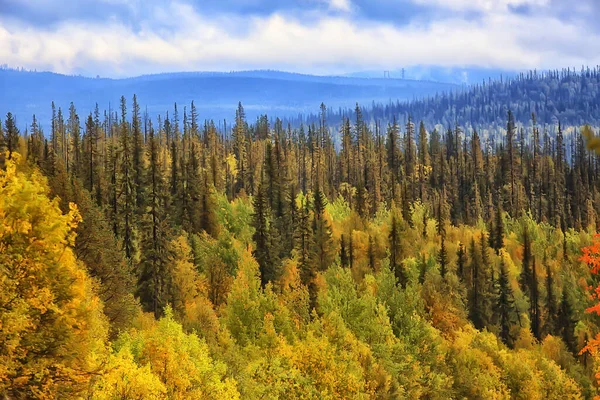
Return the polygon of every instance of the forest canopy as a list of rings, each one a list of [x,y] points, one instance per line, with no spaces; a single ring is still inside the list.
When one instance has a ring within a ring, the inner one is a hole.
[[[324,104],[315,123],[295,126],[265,116],[249,123],[240,103],[230,131],[220,131],[212,120],[201,122],[195,104],[177,106],[154,121],[144,117],[135,95],[130,102],[122,97],[119,112],[97,111],[80,117],[73,103],[67,111],[54,107],[50,132],[44,132],[34,116],[26,131],[19,131],[14,115],[8,112],[0,128],[0,394],[6,398],[171,399],[220,399],[515,398],[542,399],[591,398],[597,395],[600,364],[594,340],[600,329],[597,311],[598,230],[600,206],[600,156],[594,152],[595,129],[586,125],[538,125],[536,113],[505,112],[502,130],[489,126],[482,132],[456,124],[446,128],[399,115],[370,125],[357,105],[353,119],[330,125]]]

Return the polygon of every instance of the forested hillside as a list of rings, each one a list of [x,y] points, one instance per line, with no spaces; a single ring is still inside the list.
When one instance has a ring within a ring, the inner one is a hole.
[[[121,100],[118,113],[97,111],[80,116],[73,103],[69,110],[53,109],[51,129],[43,133],[34,117],[26,131],[20,132],[11,113],[2,121],[0,143],[0,394],[7,398],[172,399],[346,399],[447,398],[588,399],[598,394],[596,375],[600,370],[595,337],[600,330],[593,287],[598,285],[600,241],[595,235],[600,222],[600,156],[585,147],[597,144],[593,129],[579,122],[594,122],[598,102],[590,98],[586,121],[563,119],[549,130],[537,122],[536,105],[516,96],[504,100],[501,94],[528,83],[526,77],[510,83],[493,83],[499,92],[483,113],[503,121],[502,132],[489,123],[481,134],[458,123],[439,131],[433,126],[449,122],[434,103],[416,102],[371,128],[360,108],[337,129],[323,104],[316,123],[294,127],[265,116],[249,122],[240,103],[231,132],[220,132],[212,120],[202,122],[195,104],[179,105],[157,119],[144,119],[136,97]],[[576,84],[589,94],[597,73],[543,78]],[[567,93],[555,103],[577,107],[589,100]],[[398,122],[404,112],[415,113],[401,126]],[[486,96],[488,86],[473,92]]]
[[[600,68],[583,68],[579,71],[572,69],[539,72],[532,71],[501,80],[487,80],[460,91],[440,91],[434,96],[423,93],[420,100],[402,100],[369,104],[369,108],[363,111],[364,118],[371,123],[378,121],[391,122],[394,117],[405,119],[410,115],[415,121],[424,121],[429,127],[439,123],[443,126],[453,126],[458,123],[466,129],[484,129],[491,128],[495,130],[505,127],[507,110],[511,110],[519,123],[527,124],[533,112],[540,124],[556,125],[560,120],[564,125],[579,126],[585,124],[600,125]],[[355,118],[351,110],[331,112],[328,117],[331,123],[341,121],[344,116]],[[309,122],[318,121],[320,115],[314,114],[301,120]],[[293,124],[298,124],[300,120],[294,120]]]

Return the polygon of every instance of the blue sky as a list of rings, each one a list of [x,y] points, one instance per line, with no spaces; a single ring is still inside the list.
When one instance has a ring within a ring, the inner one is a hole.
[[[0,64],[65,73],[118,77],[172,71],[272,69],[321,74],[339,74],[367,70],[391,70],[419,65],[447,67],[478,67],[512,70],[575,67],[600,64],[600,30],[596,21],[600,15],[600,1],[594,0],[230,0],[0,0]]]

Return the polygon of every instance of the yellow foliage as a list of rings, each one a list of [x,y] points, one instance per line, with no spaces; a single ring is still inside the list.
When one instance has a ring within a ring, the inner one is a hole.
[[[510,399],[510,392],[502,380],[502,370],[494,364],[493,360],[484,349],[474,348],[473,343],[478,334],[471,326],[457,332],[455,340],[451,344],[447,357],[448,364],[452,366],[455,379],[454,385],[458,390],[459,397],[470,398],[501,399]],[[481,339],[488,340],[495,340],[495,338],[489,334],[480,334],[485,336]]]
[[[37,173],[26,174],[17,170],[16,153],[13,160],[6,160],[6,171],[0,171],[0,394],[9,397],[59,398],[74,395],[83,389],[94,372],[98,371],[105,356],[105,342],[107,335],[107,324],[102,313],[101,301],[94,295],[92,280],[88,277],[84,267],[77,261],[71,247],[75,238],[74,231],[80,219],[76,207],[71,205],[69,214],[63,216],[57,201],[48,200],[46,181]]]
[[[104,373],[91,389],[89,397],[93,400],[110,400],[114,399],[127,400],[135,400],[139,399],[152,400],[158,400],[167,399],[167,389],[157,376],[153,374],[148,364],[141,367],[134,361],[133,356],[128,348],[124,348],[110,357]]]
[[[596,136],[593,131],[589,125],[587,125],[582,128],[582,135],[586,138],[587,142],[587,145],[588,149],[595,151],[596,153],[600,153],[600,137]]]
[[[141,330],[134,329],[120,337],[116,344],[118,351],[130,351],[137,364],[144,367],[148,366],[153,374],[157,376],[166,389],[168,399],[213,399],[217,400],[238,399],[239,395],[235,381],[229,378],[225,378],[226,368],[224,364],[213,361],[210,356],[208,346],[195,334],[186,334],[183,330],[182,326],[173,319],[172,312],[168,307],[165,317],[148,328]],[[134,377],[139,376],[139,371],[133,370]]]
[[[304,326],[309,320],[309,297],[308,290],[301,283],[300,275],[297,262],[296,260],[289,259],[284,262],[282,275],[279,281],[279,286],[281,291],[280,300],[283,306],[287,308],[291,313],[291,317],[296,329]]]
[[[182,235],[172,240],[171,244],[175,255],[173,262],[172,278],[174,287],[173,308],[187,330],[195,330],[200,333],[205,337],[214,337],[218,333],[219,327],[218,319],[211,303],[207,296],[207,288],[206,282],[202,279],[191,261],[191,249],[186,236]]]
[[[237,164],[237,160],[234,154],[230,153],[231,154],[228,154],[225,161],[230,173],[234,179],[237,176],[238,172]]]
[[[311,329],[304,339],[290,343],[280,336],[275,336],[271,329],[272,340],[268,357],[260,358],[248,365],[247,373],[253,379],[245,398],[292,399],[374,399],[377,387],[389,385],[390,377],[375,363],[367,346],[361,343],[348,332],[337,346],[328,337]],[[265,324],[266,330],[270,324]]]

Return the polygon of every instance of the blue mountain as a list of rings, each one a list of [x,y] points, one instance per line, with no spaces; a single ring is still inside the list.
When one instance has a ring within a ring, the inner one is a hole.
[[[175,102],[182,108],[194,101],[202,119],[231,120],[238,102],[242,102],[250,119],[266,112],[270,116],[293,117],[317,111],[322,101],[331,109],[352,108],[356,102],[369,106],[374,102],[387,103],[391,101],[421,98],[443,92],[458,90],[460,86],[455,84],[421,80],[370,78],[339,76],[316,76],[273,71],[251,71],[224,73],[206,72],[174,73],[151,75],[122,79],[93,78],[80,76],[70,76],[46,72],[34,72],[5,69],[0,71],[0,112],[3,116],[9,111],[15,115],[20,126],[29,122],[34,113],[42,126],[47,127],[51,118],[51,102],[66,111],[70,102],[74,103],[81,118],[91,112],[97,102],[100,109],[118,109],[120,96],[125,96],[129,104],[135,93],[139,102],[153,118],[172,109]]]

